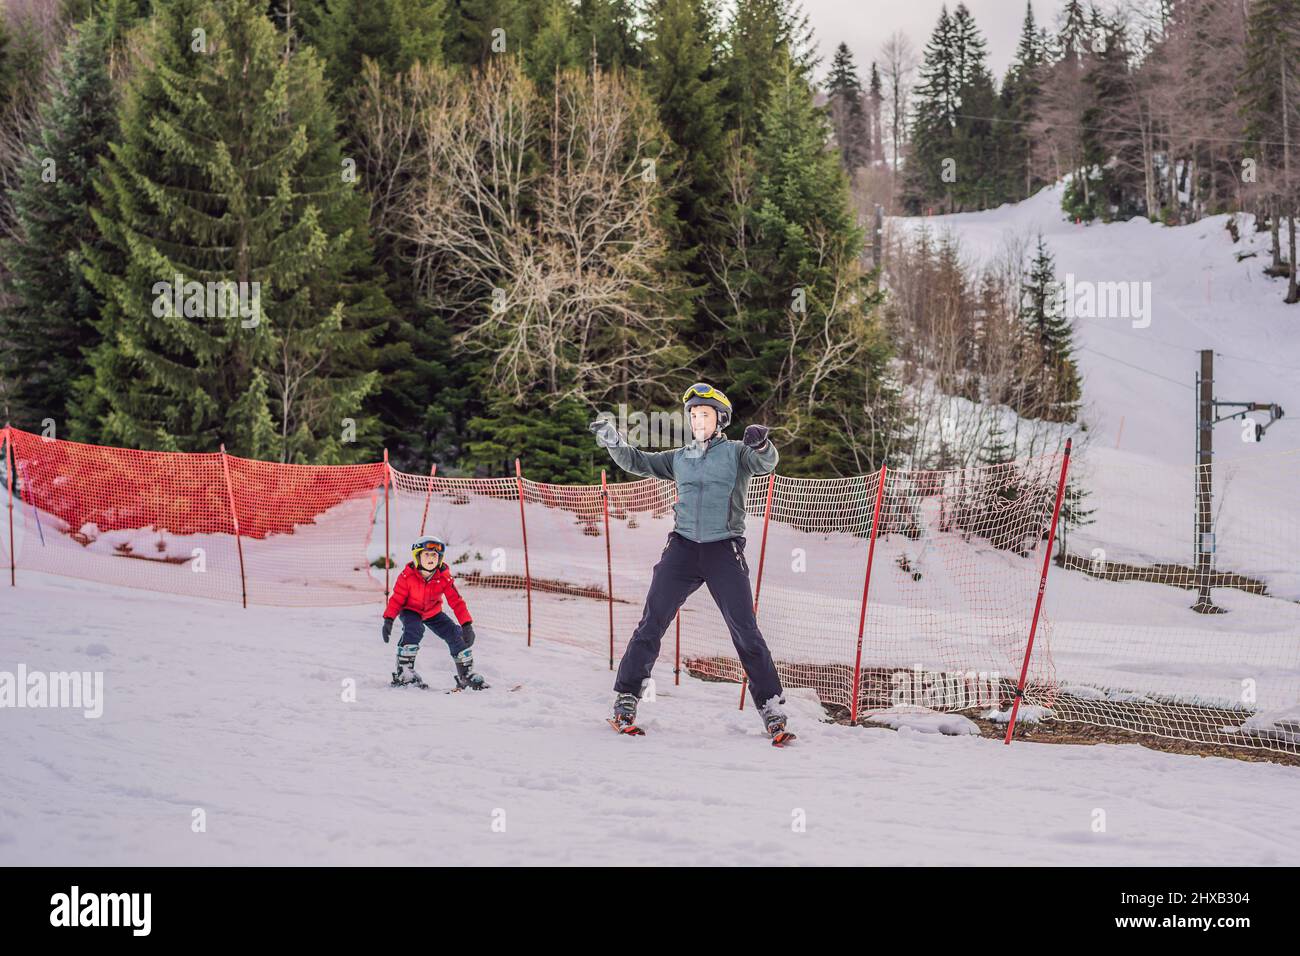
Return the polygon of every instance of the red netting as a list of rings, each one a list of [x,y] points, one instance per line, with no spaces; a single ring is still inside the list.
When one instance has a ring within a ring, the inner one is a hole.
[[[15,508],[0,541],[0,558],[17,568],[228,601],[286,605],[379,604],[414,540],[426,533],[442,537],[474,619],[488,632],[578,644],[617,662],[640,617],[650,576],[673,524],[674,485],[653,479],[597,486],[555,486],[519,478],[444,478],[390,471],[386,465],[291,466],[210,454],[142,452],[55,441],[10,428],[11,465],[0,469]],[[1062,460],[1048,456],[1009,464],[938,472],[887,471],[883,491],[877,474],[841,479],[753,478],[748,489],[747,557],[758,598],[758,619],[786,687],[814,687],[824,703],[850,711],[856,698],[860,714],[902,705],[953,711],[1006,703],[1019,675],[1039,585]],[[1271,507],[1300,482],[1300,452],[1220,464],[1214,475],[1217,546],[1212,564],[1198,568],[1188,556],[1195,477],[1188,468],[1128,474],[1122,462],[1072,469],[1093,495],[1073,506],[1096,514],[1064,521],[1028,673],[1027,701],[1053,716],[1192,740],[1295,751],[1300,739],[1300,576],[1295,559],[1300,527]],[[722,618],[703,587],[686,604],[664,638],[660,660],[704,677],[738,680],[742,675]],[[1229,615],[1202,615],[1187,608],[1206,585]],[[865,616],[863,599],[876,503],[880,508]]]

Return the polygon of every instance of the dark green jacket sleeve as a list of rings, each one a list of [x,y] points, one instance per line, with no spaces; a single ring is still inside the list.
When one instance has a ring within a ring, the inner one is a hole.
[[[666,479],[673,479],[673,459],[675,451],[648,453],[626,445],[621,445],[607,449],[611,457],[620,468],[634,475]]]
[[[741,442],[740,467],[749,475],[763,475],[774,471],[779,461],[779,455],[773,442],[769,439],[766,447],[762,452],[758,452]]]

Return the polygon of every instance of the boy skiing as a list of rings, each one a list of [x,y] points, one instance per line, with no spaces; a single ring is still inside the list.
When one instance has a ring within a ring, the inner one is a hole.
[[[674,529],[654,570],[642,617],[622,658],[614,687],[616,694],[611,725],[624,734],[642,734],[635,721],[638,696],[657,658],[663,633],[686,598],[705,583],[725,619],[738,656],[748,677],[751,694],[774,745],[781,746],[795,737],[786,728],[781,685],[770,652],[757,625],[744,550],[745,495],[749,477],[774,471],[779,457],[764,425],[748,425],[742,442],[727,440],[723,432],[730,421],[732,406],[726,395],[704,382],[688,388],[682,399],[693,440],[683,448],[650,454],[628,446],[611,422],[601,419],[590,426],[598,441],[622,469],[638,476],[675,480],[677,488]]]
[[[435,537],[422,537],[411,546],[412,560],[398,576],[384,613],[382,636],[385,643],[389,642],[394,620],[400,616],[403,629],[396,653],[397,670],[392,675],[392,686],[412,684],[421,688],[428,687],[413,667],[426,626],[433,630],[447,645],[455,664],[457,689],[481,690],[488,686],[473,669],[472,646],[476,637],[467,607],[456,588],[450,570],[444,562],[446,543]],[[444,596],[456,617],[455,621],[441,609]]]

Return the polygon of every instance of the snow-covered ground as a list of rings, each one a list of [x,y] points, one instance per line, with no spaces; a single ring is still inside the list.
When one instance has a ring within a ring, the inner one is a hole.
[[[1262,445],[1242,442],[1238,423],[1216,428],[1216,460],[1233,461],[1300,447],[1300,307],[1284,305],[1285,282],[1261,274],[1268,261],[1268,233],[1255,233],[1250,216],[1240,218],[1241,242],[1232,243],[1225,214],[1182,227],[1167,227],[1139,219],[1119,223],[1080,225],[1066,219],[1060,207],[1064,184],[1057,184],[1023,202],[983,212],[894,220],[908,229],[926,225],[937,233],[949,230],[960,240],[967,260],[976,266],[998,255],[1011,237],[1034,239],[1041,233],[1054,257],[1058,281],[1072,274],[1077,282],[1149,283],[1149,315],[1130,318],[1075,318],[1074,326],[1092,448],[1117,450],[1143,461],[1190,467],[1194,462],[1195,399],[1194,382],[1201,348],[1216,350],[1216,396],[1222,400],[1274,402],[1293,412],[1271,428]],[[1240,253],[1255,253],[1254,257],[1236,260]]]
[[[450,683],[449,659],[433,637],[419,657],[431,691],[386,687],[393,649],[379,641],[377,608],[241,608],[31,574],[0,594],[0,671],[101,671],[104,713],[96,720],[70,709],[0,709],[0,864],[815,864],[1300,864],[1300,769],[1278,765],[1170,755],[1132,746],[1003,745],[989,739],[933,733],[935,720],[906,721],[901,732],[820,724],[820,707],[803,695],[790,700],[798,743],[784,751],[769,747],[753,709],[736,711],[737,687],[684,678],[680,687],[661,663],[655,702],[641,705],[646,738],[617,737],[603,722],[612,679],[601,656],[551,640],[527,648],[519,635],[483,626],[475,654],[494,687],[481,694],[443,694]],[[194,833],[195,811],[202,811],[206,830]]]

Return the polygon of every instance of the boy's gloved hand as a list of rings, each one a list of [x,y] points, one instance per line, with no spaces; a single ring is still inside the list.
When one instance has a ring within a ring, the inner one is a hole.
[[[472,622],[465,622],[461,627],[463,640],[466,647],[472,647],[475,640],[475,634]]]
[[[389,643],[394,621],[392,618],[385,618],[382,627],[382,636],[384,643]]]
[[[588,426],[595,436],[598,444],[605,448],[617,447],[622,444],[622,440],[613,424],[605,419],[599,419]]]
[[[748,425],[744,433],[743,441],[746,446],[750,447],[756,451],[761,451],[767,446],[769,430],[767,426],[759,425]]]

